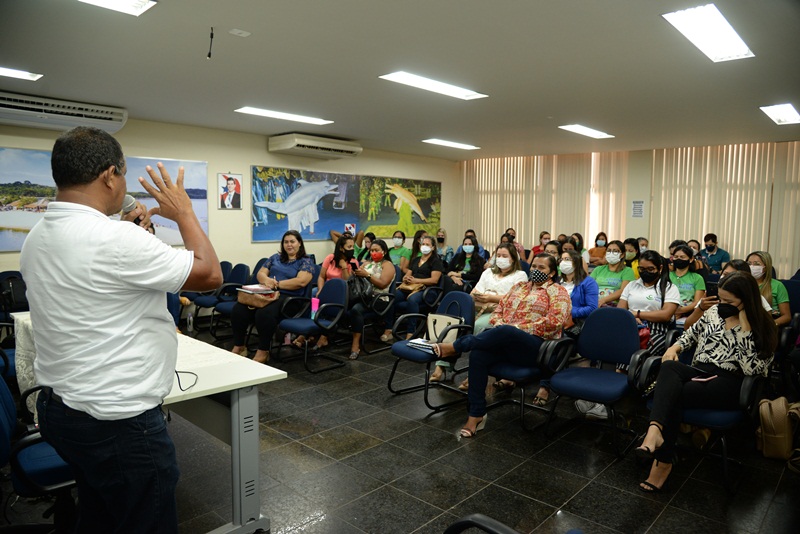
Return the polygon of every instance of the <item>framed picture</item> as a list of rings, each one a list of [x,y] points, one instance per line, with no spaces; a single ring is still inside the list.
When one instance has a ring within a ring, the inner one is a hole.
[[[241,209],[242,174],[218,173],[218,193],[219,197],[218,204],[218,209]]]

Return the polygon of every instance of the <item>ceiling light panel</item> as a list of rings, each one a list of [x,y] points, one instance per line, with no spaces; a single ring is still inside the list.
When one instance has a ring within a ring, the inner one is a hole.
[[[465,150],[475,150],[480,149],[480,147],[467,144],[433,138],[421,141],[421,142],[432,144],[453,148]]]
[[[489,97],[488,96],[471,90],[402,71],[399,71],[378,77],[382,79],[445,95],[464,100],[472,100]]]
[[[43,77],[43,75],[9,68],[0,67],[0,76],[15,78],[24,80],[35,81]]]
[[[80,2],[100,7],[135,16],[137,17],[151,8],[156,5],[156,1],[150,0],[79,0]]]
[[[567,125],[559,126],[559,128],[575,133],[597,139],[601,139],[614,138],[614,136],[604,132],[597,130],[578,124],[571,124]]]
[[[334,121],[327,120],[319,118],[305,116],[258,108],[252,107],[244,107],[234,110],[236,112],[272,118],[317,125],[323,125],[332,124]]]
[[[785,104],[761,107],[760,109],[772,119],[777,125],[796,124],[800,124],[800,115],[792,104],[787,103]]]
[[[714,4],[710,4],[665,14],[662,16],[679,31],[701,51],[714,62],[720,62],[754,57],[753,53]]]

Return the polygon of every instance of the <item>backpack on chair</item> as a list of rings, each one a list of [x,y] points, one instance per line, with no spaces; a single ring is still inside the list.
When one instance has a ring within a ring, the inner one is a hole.
[[[759,404],[760,426],[756,432],[756,440],[757,448],[762,451],[765,457],[783,460],[787,460],[792,456],[794,436],[792,417],[796,420],[800,417],[800,403],[789,404],[785,396],[773,400],[767,399],[761,400]]]

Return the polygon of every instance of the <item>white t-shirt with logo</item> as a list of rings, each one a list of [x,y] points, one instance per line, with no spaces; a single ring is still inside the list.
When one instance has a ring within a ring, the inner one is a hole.
[[[662,309],[664,302],[662,302],[660,287],[658,280],[654,286],[646,287],[640,277],[627,285],[623,291],[620,300],[627,300],[628,310],[639,311],[658,311]],[[681,300],[678,288],[673,283],[668,283],[665,292],[664,300],[668,303],[674,303],[680,305]]]

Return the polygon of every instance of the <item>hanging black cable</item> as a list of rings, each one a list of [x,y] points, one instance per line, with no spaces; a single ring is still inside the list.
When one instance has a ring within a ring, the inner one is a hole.
[[[211,27],[210,38],[209,51],[207,57],[207,59],[211,59],[212,54],[212,50],[214,34],[213,27]]]

